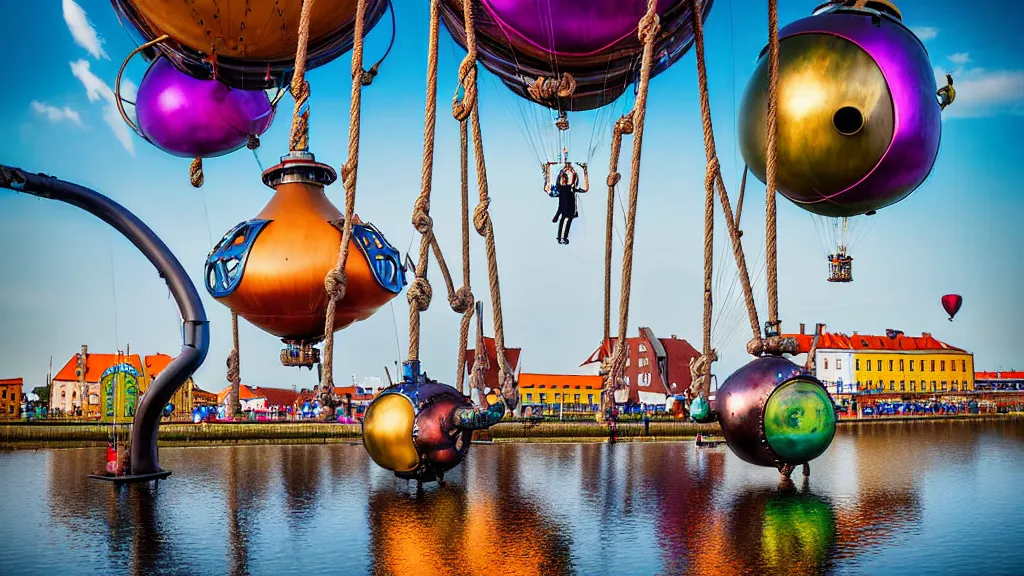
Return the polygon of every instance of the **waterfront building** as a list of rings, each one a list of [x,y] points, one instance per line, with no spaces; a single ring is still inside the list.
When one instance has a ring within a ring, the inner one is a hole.
[[[599,410],[603,380],[600,375],[568,375],[520,373],[518,381],[520,400],[524,412],[528,409],[535,414],[538,412],[558,414],[568,412],[595,412]]]
[[[115,379],[122,385],[127,385],[127,378],[118,375],[136,373],[135,380],[143,372],[142,361],[139,355],[89,353],[87,345],[83,345],[81,351],[70,358],[51,380],[49,407],[51,413],[90,417],[100,417],[101,397],[101,380],[105,375],[111,385]],[[122,364],[121,369],[108,372],[111,368]]]
[[[668,396],[684,395],[691,384],[690,359],[699,357],[700,353],[684,339],[680,339],[674,334],[669,338],[658,338],[649,327],[639,327],[639,336],[626,339],[627,352],[625,378],[628,388],[616,392],[614,401],[618,404],[665,406]],[[611,355],[617,338],[611,338],[595,351],[581,365],[597,375],[602,359]]]
[[[192,392],[192,408],[203,406],[216,406],[218,403],[218,398],[217,394],[203,390],[193,385]]]
[[[294,389],[286,389],[251,386],[240,384],[239,389],[239,396],[242,412],[271,413],[286,412],[288,408],[293,407],[300,394]],[[230,400],[231,385],[217,394],[218,405],[226,405]]]
[[[190,420],[192,416],[192,411],[196,403],[195,394],[197,389],[193,380],[190,376],[184,384],[179,387],[172,397],[170,401],[174,408],[170,416],[171,420]],[[169,355],[159,353],[144,357],[144,368],[145,390],[159,376],[174,359]],[[215,401],[215,396],[206,392],[212,399],[211,406]]]
[[[1019,391],[1024,390],[1024,371],[999,371],[995,372],[975,372],[975,389],[980,392],[985,391]]]
[[[885,336],[866,335],[855,332],[851,335],[827,332],[823,324],[815,357],[814,374],[824,383],[831,394],[879,393],[908,394],[940,394],[954,392],[969,392],[975,390],[975,378],[973,354],[938,340],[929,333],[924,333],[920,336],[908,336],[901,331],[889,330]],[[801,355],[807,353],[811,347],[814,335],[806,332],[805,325],[800,324],[800,333],[782,335],[797,339]]]
[[[23,391],[22,392],[24,383],[22,378],[14,378],[10,379],[0,379],[0,420],[5,419],[19,419],[21,415],[21,406],[25,398]]]

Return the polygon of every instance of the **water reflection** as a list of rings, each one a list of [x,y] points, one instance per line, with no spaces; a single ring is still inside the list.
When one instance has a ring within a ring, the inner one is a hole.
[[[476,445],[464,464],[449,474],[449,484],[422,492],[371,464],[360,445],[267,446],[165,449],[161,460],[175,475],[156,486],[120,489],[84,478],[102,464],[103,449],[0,453],[0,474],[5,495],[0,516],[0,573],[86,574],[277,574],[285,572],[404,575],[732,574],[915,573],[932,560],[936,545],[948,556],[969,558],[973,573],[1013,573],[1024,560],[1024,529],[1016,521],[1024,512],[1014,481],[1024,474],[1024,421],[950,422],[842,427],[832,448],[815,463],[811,478],[780,487],[775,471],[745,465],[725,449],[696,449],[690,443]]]

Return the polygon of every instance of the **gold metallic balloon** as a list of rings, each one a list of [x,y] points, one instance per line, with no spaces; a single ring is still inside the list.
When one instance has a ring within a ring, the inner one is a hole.
[[[895,118],[891,94],[886,80],[874,59],[853,42],[828,34],[800,34],[781,40],[779,51],[777,181],[778,190],[789,198],[813,200],[841,192],[859,182],[879,163],[893,139]],[[762,181],[766,179],[766,126],[768,95],[768,57],[763,57],[743,95],[739,117],[739,138],[741,151],[754,175]]]
[[[398,472],[411,472],[418,467],[420,459],[413,441],[413,427],[415,419],[415,412],[413,404],[406,396],[399,394],[387,394],[378,398],[368,407],[363,420],[363,442],[366,450],[375,463],[386,469]]]

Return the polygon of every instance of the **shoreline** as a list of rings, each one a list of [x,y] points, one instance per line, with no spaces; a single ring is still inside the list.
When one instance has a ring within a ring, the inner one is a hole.
[[[361,444],[361,425],[312,422],[237,422],[233,423],[164,423],[159,429],[159,447],[187,447],[249,445]],[[101,447],[106,445],[113,427],[109,424],[65,422],[0,422],[0,451],[60,448]],[[604,443],[608,441],[608,426],[591,421],[583,422],[504,422],[474,434],[474,443]],[[697,434],[720,434],[718,423],[700,424],[683,421],[651,421],[649,434],[644,434],[642,424],[637,422],[622,422],[618,424],[618,442],[676,442],[693,440]],[[976,415],[945,415],[882,417],[839,419],[839,427],[926,422],[947,422],[1024,418],[1024,414],[980,414]],[[127,434],[129,425],[117,425],[118,434]]]

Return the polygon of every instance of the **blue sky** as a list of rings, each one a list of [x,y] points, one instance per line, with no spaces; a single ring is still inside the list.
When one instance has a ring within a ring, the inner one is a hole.
[[[914,335],[923,332],[974,352],[978,369],[1024,368],[1024,312],[1019,301],[1024,269],[1018,246],[1024,202],[1019,192],[1019,136],[1024,129],[1024,42],[1014,24],[1024,18],[1024,7],[995,0],[979,0],[967,11],[951,0],[904,0],[899,3],[907,23],[923,37],[938,73],[954,72],[958,99],[945,113],[941,153],[930,179],[910,199],[879,212],[854,250],[856,281],[847,285],[829,285],[813,218],[781,198],[779,205],[780,307],[785,330],[822,321],[835,331],[877,333],[893,327]],[[110,89],[121,61],[134,46],[106,0],[17,3],[6,12],[12,22],[35,24],[10,27],[0,40],[13,68],[0,113],[0,162],[91,186],[131,209],[164,238],[200,287],[212,325],[211,352],[196,378],[203,388],[216,391],[226,384],[224,360],[231,346],[229,311],[207,295],[201,283],[204,259],[214,242],[234,225],[255,215],[272,195],[260,182],[260,167],[248,150],[205,162],[206,184],[200,191],[188,184],[188,160],[167,156],[129,131],[113,111]],[[139,252],[88,213],[57,203],[0,190],[0,377],[24,377],[29,386],[43,385],[50,355],[57,370],[84,343],[97,353],[131,346],[133,353],[176,352],[179,346],[178,315],[165,287]],[[553,202],[541,193],[534,149],[522,131],[544,113],[519,103],[488,74],[481,74],[482,122],[498,250],[507,344],[524,347],[524,371],[571,372],[597,346],[601,331],[604,231],[602,182],[607,174],[609,129],[591,159],[595,192],[581,198],[581,218],[574,224],[569,247],[554,243]],[[652,82],[643,156],[630,326],[649,325],[660,335],[677,334],[700,347],[704,157],[693,52]],[[398,3],[396,45],[372,86],[364,90],[357,213],[377,225],[403,253],[415,237],[408,218],[419,190],[426,61],[427,1]],[[735,199],[742,165],[735,138],[735,106],[766,37],[766,3],[717,0],[706,25],[711,102],[723,172]],[[462,53],[442,31],[437,155],[432,208],[437,233],[455,275],[459,276],[458,127],[447,111]],[[379,375],[406,353],[408,309],[404,293],[373,317],[337,335],[336,380]],[[311,151],[336,168],[345,161],[349,96],[348,55],[307,74],[312,87]],[[730,252],[724,251],[725,229],[720,217],[716,231],[715,344],[720,350],[719,378],[748,361],[742,346],[749,337]],[[241,322],[242,382],[265,386],[313,386],[316,374],[279,366],[279,340]],[[454,372],[459,317],[447,307],[440,276],[432,272],[435,299],[423,319],[422,358],[432,376],[450,379]],[[764,318],[763,188],[751,177],[743,219],[745,249],[757,282],[762,322]],[[286,98],[258,153],[265,167],[286,152],[292,102]],[[488,294],[482,238],[473,235],[473,289],[480,299]],[[390,34],[387,18],[367,37],[366,60],[382,55]],[[946,292],[962,293],[966,304],[954,323],[947,322],[938,301]],[[586,115],[572,120],[575,146],[607,123]],[[817,1],[780,2],[782,24],[807,15]],[[129,94],[146,70],[141,59],[127,68]],[[618,301],[621,246],[617,238],[613,302]],[[327,191],[340,207],[344,192],[338,183]],[[621,171],[626,171],[631,140],[626,139]],[[617,116],[629,101],[613,104]]]

